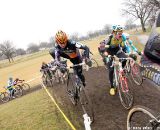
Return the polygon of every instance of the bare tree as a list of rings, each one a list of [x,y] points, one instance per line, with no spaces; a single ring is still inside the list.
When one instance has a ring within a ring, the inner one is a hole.
[[[136,28],[136,24],[133,24],[133,19],[128,19],[125,24],[125,28],[126,30],[129,29],[127,30],[131,29]]]
[[[103,34],[109,34],[111,31],[111,25],[107,24],[106,24],[102,30]]]
[[[159,9],[160,11],[160,0],[150,0],[150,5],[151,3],[154,7],[155,5],[155,7],[148,22],[149,22],[149,23],[151,27],[154,23],[156,19],[156,14]]]
[[[41,42],[39,45],[40,48],[47,48],[48,47],[48,43],[46,42]]]
[[[26,53],[26,51],[24,49],[20,48],[18,49],[16,49],[16,55],[25,55]]]
[[[10,63],[12,61],[13,63],[14,59],[13,61],[13,56],[15,53],[15,49],[12,42],[8,41],[3,42],[1,45],[0,43],[0,48],[1,56],[4,55],[6,56]]]
[[[55,43],[55,38],[54,37],[50,37],[49,44],[48,42],[48,47],[55,47],[56,41]]]
[[[70,34],[70,39],[75,40],[73,41],[78,41],[79,39],[79,34],[76,32],[74,33],[71,35]]]
[[[28,53],[33,53],[39,51],[39,46],[38,45],[34,43],[30,43],[27,49]]]
[[[122,9],[123,15],[129,15],[135,17],[135,18],[140,20],[141,26],[144,33],[146,31],[145,26],[146,22],[149,18],[155,7],[154,5],[150,3],[150,0],[125,0],[125,2],[123,3],[125,7],[125,9]]]

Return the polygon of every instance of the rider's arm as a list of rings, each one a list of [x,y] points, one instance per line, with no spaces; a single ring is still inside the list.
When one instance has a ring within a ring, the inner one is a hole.
[[[76,42],[72,41],[73,45],[74,43],[76,48],[85,50],[84,53],[87,58],[89,58],[89,52],[90,52],[89,48],[85,45],[79,42]]]
[[[60,61],[60,56],[58,47],[55,47],[55,61]]]
[[[133,44],[132,40],[129,39],[128,42],[130,45],[133,51],[135,52],[139,51],[137,49]]]
[[[105,42],[106,45],[110,45],[111,40],[113,36],[112,33],[111,36],[110,34],[108,38]]]

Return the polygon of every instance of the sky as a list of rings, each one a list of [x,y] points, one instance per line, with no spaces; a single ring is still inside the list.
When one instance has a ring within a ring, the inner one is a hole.
[[[90,31],[98,30],[103,28],[105,24],[120,24],[125,25],[126,18],[122,17],[120,11],[122,8],[122,4],[123,0],[0,0],[0,43],[2,43],[6,40],[12,41],[16,48],[22,48],[26,49],[29,43],[34,43],[38,44],[41,42],[48,42],[50,39],[50,37],[54,37],[57,30],[61,30],[65,31],[68,35],[77,32],[81,35],[86,35]]]

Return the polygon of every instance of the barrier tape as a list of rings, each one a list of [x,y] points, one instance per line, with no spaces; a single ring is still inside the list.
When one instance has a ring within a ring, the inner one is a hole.
[[[41,77],[42,76],[38,76],[34,78],[25,82],[26,83],[32,82],[34,80]]]
[[[63,116],[64,117],[66,121],[72,129],[72,130],[76,130],[76,129],[71,122],[60,108],[53,97],[52,96],[47,89],[43,83],[41,84],[43,88],[44,88],[48,95],[56,106],[57,108]]]

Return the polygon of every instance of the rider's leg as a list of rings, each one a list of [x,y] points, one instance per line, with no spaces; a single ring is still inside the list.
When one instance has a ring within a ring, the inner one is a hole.
[[[127,58],[128,56],[123,52],[120,53],[116,55],[118,56],[116,57],[121,58]],[[123,60],[122,63],[122,67],[124,68],[126,64],[126,61],[128,60]]]
[[[111,59],[108,63],[109,73],[109,79],[111,87],[112,88],[114,88],[113,83],[113,77],[114,69],[115,68],[111,67],[112,63],[112,61]]]
[[[84,86],[86,85],[85,80],[85,78],[82,72],[82,66],[78,66],[74,67],[74,69],[75,74],[77,74],[77,75],[81,80]],[[77,64],[82,63],[82,61],[80,57],[75,57],[77,58],[71,59],[70,60],[74,65]]]

